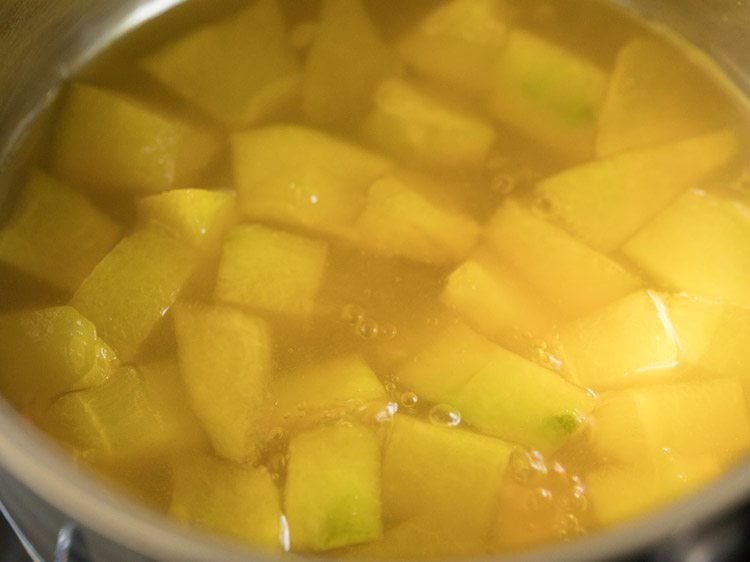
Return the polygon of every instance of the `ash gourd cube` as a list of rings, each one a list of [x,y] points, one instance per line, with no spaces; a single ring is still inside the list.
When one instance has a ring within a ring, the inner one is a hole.
[[[316,125],[354,130],[372,104],[372,92],[380,81],[395,71],[397,66],[393,52],[383,41],[368,15],[362,0],[324,0],[314,41],[310,47],[304,72],[302,108],[306,119]]]
[[[0,388],[5,396],[20,409],[24,410],[30,407],[43,409],[58,395],[104,384],[118,367],[118,361],[115,353],[97,334],[96,327],[69,305],[0,315],[0,364],[4,365],[0,373]]]
[[[397,372],[400,384],[428,401],[449,404],[459,412],[463,421],[483,433],[539,449],[545,453],[552,452],[561,446],[581,425],[595,406],[595,398],[585,390],[566,381],[557,373],[540,366],[488,341],[465,327],[459,325],[444,332]]]
[[[287,476],[284,494],[284,509],[288,522],[292,549],[299,551],[322,551],[378,539],[382,536],[381,475],[381,454],[379,440],[373,430],[356,424],[327,426],[295,435],[289,443]]]
[[[392,165],[386,158],[330,134],[297,125],[271,125],[236,134],[232,138],[233,165],[240,210],[244,217],[251,220],[271,221],[337,236],[350,237],[352,225],[365,207],[368,187],[391,169]]]
[[[219,305],[190,304],[180,303],[173,311],[178,357],[183,380],[191,406],[209,437],[216,452],[222,457],[239,462],[258,460],[263,433],[268,430],[267,419],[270,412],[270,395],[269,384],[271,357],[271,345],[268,327],[263,320],[234,309]]]
[[[141,61],[141,66],[157,80],[225,125],[233,128],[254,124],[265,118],[279,113],[292,105],[299,95],[301,79],[301,69],[295,54],[287,41],[286,24],[277,0],[255,0],[246,7],[229,17],[205,26],[164,46]]]
[[[509,199],[499,208],[486,227],[484,235],[486,245],[499,259],[513,269],[545,301],[568,317],[574,317],[588,312],[626,295],[640,287],[643,282],[613,259],[594,250],[562,229],[547,221],[543,216],[519,202]]]
[[[374,107],[365,120],[362,127],[362,137],[367,143],[400,160],[430,169],[456,170],[477,168],[483,165],[496,137],[494,129],[465,108],[452,104],[430,95],[402,79],[393,78],[383,81],[375,92]]]
[[[729,130],[722,130],[661,145],[636,149],[581,165],[541,181],[536,187],[536,194],[549,210],[550,215],[591,246],[603,252],[611,252],[618,248],[688,188],[700,184],[732,161],[738,155],[740,144],[737,134]]]
[[[241,465],[207,456],[178,459],[173,469],[173,486],[169,514],[178,521],[202,528],[231,538],[249,542],[264,549],[277,551],[281,549],[281,510],[279,492],[266,468]]]
[[[66,180],[98,191],[159,192],[181,185],[194,184],[218,151],[220,145],[213,136],[175,118],[165,115],[124,95],[106,89],[75,82],[66,95],[56,124],[52,149],[51,164],[55,173]]]
[[[115,244],[120,237],[122,229],[118,224],[95,206],[82,194],[38,170],[33,170],[24,186],[13,212],[0,231],[0,261],[19,271],[40,279],[67,293],[72,293],[100,260]]]
[[[622,246],[625,256],[638,266],[660,287],[694,296],[706,297],[722,302],[746,308],[750,307],[750,208],[743,203],[698,190],[690,190],[679,197]]]

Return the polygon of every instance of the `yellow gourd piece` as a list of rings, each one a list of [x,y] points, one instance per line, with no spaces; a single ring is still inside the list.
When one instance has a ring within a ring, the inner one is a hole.
[[[400,160],[430,169],[458,169],[475,168],[483,165],[496,137],[495,131],[491,126],[472,114],[468,110],[437,98],[401,79],[392,78],[382,82],[375,92],[374,107],[364,121],[362,135],[367,143]]]
[[[391,164],[383,157],[337,137],[316,130],[294,125],[274,125],[248,131],[234,136],[232,140],[234,173],[241,213],[248,219],[276,221],[293,226],[300,226],[330,234],[346,234],[365,205],[369,186],[391,168]]]
[[[750,307],[750,208],[743,204],[697,190],[690,190],[676,200],[623,246],[623,253],[638,266],[654,281],[662,287],[695,295],[707,297],[743,307]]]
[[[173,314],[179,362],[185,388],[194,412],[208,435],[215,450],[221,457],[240,462],[255,461],[259,455],[262,437],[267,428],[267,419],[270,412],[270,395],[269,388],[271,341],[268,327],[263,320],[225,306],[180,303],[174,309]]]
[[[637,37],[624,45],[618,54],[601,111],[596,142],[596,155],[606,156],[629,150],[662,144],[703,134],[727,124],[727,112],[721,107],[724,96],[685,55],[693,53],[678,52],[673,46],[649,38]]]
[[[497,347],[493,352],[490,362],[474,375],[454,393],[449,403],[460,413],[462,420],[484,433],[531,447],[546,453],[554,452],[584,423],[596,404],[596,399],[586,390],[568,382],[559,374],[501,348]]]
[[[214,249],[224,234],[237,220],[236,196],[230,191],[215,191],[200,189],[179,189],[145,197],[138,202],[138,215],[142,224],[155,223],[162,225],[173,233],[175,237],[184,239],[195,248]]]
[[[504,267],[486,249],[481,249],[451,272],[446,281],[441,297],[442,302],[460,315],[465,322],[487,337],[515,349],[531,338],[544,336],[551,327],[556,313],[551,305],[547,305],[527,289],[515,275]]]
[[[312,313],[326,264],[328,247],[325,242],[291,234],[259,225],[241,225],[230,231],[225,239],[218,274],[215,295],[218,300],[250,309],[306,318]]]
[[[43,280],[61,290],[72,293],[100,260],[115,245],[121,234],[121,228],[117,223],[95,207],[86,197],[42,172],[33,171],[25,185],[10,217],[0,228],[0,261],[22,272]]]
[[[498,258],[516,271],[519,276],[540,296],[566,315],[577,316],[609,303],[634,291],[641,285],[641,281],[614,260],[596,251],[521,204],[512,200],[507,200],[494,215],[485,229],[485,238],[488,246]]]
[[[418,74],[435,82],[475,97],[485,97],[491,89],[493,70],[506,39],[509,23],[513,18],[512,11],[503,0],[452,0],[429,13],[418,25],[401,40],[398,46],[398,53]]]
[[[681,345],[678,334],[672,324],[669,311],[659,296],[651,291],[638,291],[562,327],[557,338],[558,352],[565,372],[578,384],[600,391],[631,386],[663,382],[678,375]]]
[[[366,207],[354,225],[358,242],[366,249],[386,256],[401,257],[424,263],[439,265],[456,262],[465,257],[477,242],[480,228],[474,220],[457,209],[449,208],[417,187],[413,187],[416,180],[389,175],[375,181],[370,187]]]
[[[323,551],[377,539],[382,536],[381,505],[381,452],[378,438],[372,430],[358,425],[341,425],[324,427],[295,435],[289,443],[287,476],[284,494],[284,509],[288,522],[292,549],[298,551]]]
[[[62,178],[96,191],[159,192],[181,185],[194,184],[218,151],[219,145],[213,136],[177,119],[160,113],[124,95],[106,89],[74,82],[65,96],[55,128],[51,162],[53,170]]]
[[[274,401],[273,426],[286,426],[335,411],[340,409],[347,413],[375,401],[386,402],[387,398],[383,385],[367,363],[356,354],[347,354],[312,365],[298,368],[290,372],[280,374],[273,379]]]
[[[122,360],[129,362],[135,358],[143,344],[160,324],[164,316],[201,264],[200,252],[158,224],[151,224],[137,230],[123,240],[100,262],[75,293],[70,304],[96,325],[103,338],[113,346]]]
[[[281,512],[279,492],[271,476],[265,467],[254,468],[205,456],[178,459],[173,468],[173,486],[169,514],[178,521],[220,534],[229,538],[246,541],[257,547],[269,550],[281,550]]]
[[[743,308],[684,295],[668,295],[663,297],[679,344],[680,354],[680,363],[701,376],[742,377],[747,387],[750,382],[750,310]]]
[[[160,453],[172,446],[173,433],[167,431],[163,416],[151,399],[142,375],[134,368],[123,368],[112,374],[107,383],[94,388],[66,394],[56,399],[42,417],[42,425],[54,436],[75,449],[86,460],[105,463],[124,462],[146,458]]]
[[[658,384],[603,394],[591,422],[591,448],[603,464],[631,464],[646,467],[657,467],[666,453],[681,461],[690,462],[704,458],[713,458],[723,466],[728,462],[737,459],[750,444],[750,424],[742,385],[736,377],[665,384]]]
[[[140,62],[144,69],[160,82],[222,123],[231,127],[251,125],[268,116],[275,114],[296,91],[289,86],[293,83],[299,84],[300,65],[287,39],[285,21],[277,0],[255,0],[247,7],[218,22],[206,25],[187,35],[167,44]],[[286,84],[287,94],[274,99],[269,96],[269,92],[279,93],[279,86]]]
[[[590,159],[594,150],[594,135],[601,103],[607,89],[607,76],[602,70],[590,62],[567,50],[523,29],[514,29],[508,33],[504,48],[500,52],[493,74],[493,82],[489,105],[492,112],[499,119],[572,160],[579,161]]]
[[[731,161],[739,152],[739,140],[734,132],[725,130],[664,145],[635,150],[585,164],[541,181],[537,186],[536,194],[554,218],[558,219],[571,231],[593,247],[604,252],[614,251],[685,190],[696,185]]]
[[[464,536],[467,542],[482,540],[488,534],[497,506],[497,495],[513,446],[500,440],[472,433],[456,428],[441,427],[403,414],[395,414],[390,436],[385,446],[383,461],[383,500],[384,514],[388,521],[405,522],[414,518],[422,518],[440,536]]]
[[[98,337],[96,327],[73,308],[67,305],[30,311],[16,312],[0,315],[0,363],[4,367],[0,371],[0,389],[5,397],[22,410],[33,405],[45,406],[51,399],[61,394],[104,384],[119,364],[112,349]]]
[[[304,73],[302,105],[305,117],[313,124],[354,130],[372,103],[372,92],[380,81],[396,69],[393,53],[384,43],[372,22],[361,0],[324,0],[314,41],[310,47]]]

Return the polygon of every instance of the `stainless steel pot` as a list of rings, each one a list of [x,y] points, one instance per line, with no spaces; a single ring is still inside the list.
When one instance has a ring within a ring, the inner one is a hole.
[[[181,528],[117,496],[81,474],[31,426],[0,399],[0,503],[28,541],[27,547],[39,561],[84,560],[106,562],[155,560],[188,562],[261,560],[265,557]],[[59,83],[84,61],[122,33],[184,1],[175,0],[0,0],[0,203],[14,171],[8,164],[27,124],[54,93]],[[750,461],[697,494],[633,524],[575,542],[510,557],[519,562],[616,560],[654,547],[660,560],[686,560],[689,551],[703,555],[695,560],[711,561],[716,547],[727,547],[736,535],[727,520],[740,504],[750,501]],[[750,0],[613,0],[629,10],[678,32],[714,59],[737,88],[750,96]],[[72,547],[85,545],[85,558]]]

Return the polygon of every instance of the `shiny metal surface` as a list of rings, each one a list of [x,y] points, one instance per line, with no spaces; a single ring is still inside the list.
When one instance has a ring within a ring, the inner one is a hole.
[[[77,470],[33,428],[0,399],[0,498],[44,560],[53,560],[58,531],[71,521],[81,522],[83,537],[94,561],[108,562],[157,560],[188,562],[206,561],[229,562],[262,558],[185,530],[134,505],[98,485]],[[3,194],[2,179],[10,174],[9,158],[28,121],[52,98],[59,83],[87,58],[127,30],[177,4],[183,0],[0,0],[0,200]],[[512,557],[519,562],[565,561],[576,562],[618,559],[655,545],[681,545],[708,521],[716,521],[750,495],[750,463],[737,468],[711,487],[667,509],[632,524],[587,539]],[[738,88],[750,94],[750,5],[747,0],[617,0],[626,9],[675,30],[715,59]]]

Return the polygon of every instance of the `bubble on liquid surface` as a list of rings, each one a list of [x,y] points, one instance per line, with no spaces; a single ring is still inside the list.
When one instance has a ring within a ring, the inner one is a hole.
[[[511,454],[509,462],[509,468],[511,476],[515,481],[521,484],[526,484],[534,479],[547,474],[548,470],[542,454],[537,451],[528,451],[521,449],[516,449]]]
[[[393,324],[387,323],[380,327],[380,335],[388,339],[394,339],[398,333],[397,327]]]
[[[525,505],[528,510],[533,511],[540,511],[551,505],[553,501],[553,494],[548,488],[537,488],[532,490],[526,500]]]
[[[432,407],[429,412],[429,418],[432,424],[448,427],[453,427],[458,426],[461,422],[461,415],[459,411],[447,404],[439,404]]]
[[[365,339],[372,339],[378,336],[379,330],[379,326],[377,322],[371,319],[366,318],[359,323],[356,327],[356,330],[359,336]]]
[[[413,407],[417,405],[419,400],[418,396],[415,392],[408,391],[401,394],[401,404],[405,407]]]
[[[344,307],[341,312],[341,319],[348,324],[352,326],[356,326],[365,320],[366,313],[364,309],[357,305],[353,304],[349,304]]]

